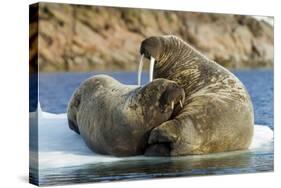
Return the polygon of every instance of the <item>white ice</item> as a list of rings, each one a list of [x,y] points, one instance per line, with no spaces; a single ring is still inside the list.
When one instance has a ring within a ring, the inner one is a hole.
[[[81,137],[77,134],[69,129],[67,123],[66,114],[54,114],[43,112],[39,109],[38,116],[38,131],[39,149],[38,153],[39,159],[39,169],[53,168],[80,165],[92,163],[111,162],[123,160],[150,159],[147,157],[140,156],[138,157],[122,157],[122,158],[100,155],[95,153],[88,149]],[[263,146],[271,144],[273,141],[273,131],[269,127],[260,125],[254,125],[254,134],[253,141],[250,147],[250,150],[257,150],[262,149]],[[34,130],[36,123],[34,123],[36,114],[31,113],[30,116],[31,125],[30,128]],[[31,157],[35,155],[35,151],[31,148]],[[34,157],[32,163],[37,164],[36,159]]]

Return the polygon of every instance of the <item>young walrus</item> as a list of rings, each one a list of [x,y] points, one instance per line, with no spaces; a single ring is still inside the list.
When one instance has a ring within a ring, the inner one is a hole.
[[[153,128],[170,119],[172,113],[180,110],[180,104],[185,99],[184,90],[178,86],[175,82],[164,79],[157,79],[142,87],[124,85],[109,76],[103,75],[98,75],[90,78],[81,84],[79,88],[74,93],[69,103],[67,111],[67,115],[70,129],[81,135],[89,148],[98,153],[119,156],[128,156],[144,154],[144,150],[146,146],[149,133]]]
[[[183,109],[176,113],[174,118],[153,129],[149,138],[149,146],[146,151],[146,155],[169,155],[173,156],[195,154],[204,154],[218,152],[247,149],[252,141],[254,119],[252,102],[244,86],[239,79],[232,74],[232,73],[215,62],[209,59],[191,46],[176,36],[159,36],[145,39],[141,44],[140,51],[146,58],[151,59],[152,56],[155,60],[153,78],[164,78],[174,81],[184,89],[186,97]]]

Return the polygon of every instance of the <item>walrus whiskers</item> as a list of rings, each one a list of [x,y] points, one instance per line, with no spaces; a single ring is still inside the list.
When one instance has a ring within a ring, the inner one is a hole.
[[[141,77],[143,64],[143,60],[144,54],[142,54],[141,57],[138,69],[138,86],[142,85],[141,84]]]
[[[149,76],[149,81],[150,83],[153,79],[153,72],[155,60],[151,55],[150,59],[150,63]]]

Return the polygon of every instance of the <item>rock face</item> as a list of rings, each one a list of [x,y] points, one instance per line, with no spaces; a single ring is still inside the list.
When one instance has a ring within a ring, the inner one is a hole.
[[[171,34],[179,36],[210,58],[216,61],[227,68],[250,68],[273,67],[273,27],[264,21],[260,21],[248,16],[172,11],[121,8],[90,6],[44,3],[39,3],[38,8],[39,12],[33,10],[34,6],[31,6],[31,18],[38,17],[39,25],[36,23],[38,19],[31,19],[30,24],[30,61],[31,63],[37,60],[41,71],[101,71],[106,70],[110,71],[123,70],[129,71],[135,70],[140,59],[139,50],[140,43],[144,38],[155,35]],[[38,54],[36,53],[38,43]],[[33,15],[37,13],[37,17]]]

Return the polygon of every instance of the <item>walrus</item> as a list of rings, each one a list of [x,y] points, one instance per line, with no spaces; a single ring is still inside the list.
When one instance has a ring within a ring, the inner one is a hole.
[[[239,79],[229,71],[214,61],[209,59],[193,47],[178,37],[169,35],[167,36],[156,36],[150,37],[142,41],[140,48],[140,54],[149,59],[155,58],[154,67],[153,78],[163,78],[174,81],[185,90],[185,101],[181,110],[176,113],[172,119],[165,122],[153,129],[150,134],[146,151],[146,155],[155,155],[174,156],[212,153],[247,149],[251,142],[253,135],[253,127],[254,121],[253,106],[249,95],[246,89]]]
[[[111,77],[106,75],[98,75],[90,78],[83,82],[73,94],[68,105],[67,114],[69,128],[81,135],[88,147],[94,151],[101,154],[119,156],[143,155],[147,143],[149,132],[155,127],[166,121],[171,117],[173,113],[179,110],[185,98],[184,90],[178,86],[175,82],[164,79],[156,79],[142,87],[124,85]]]

